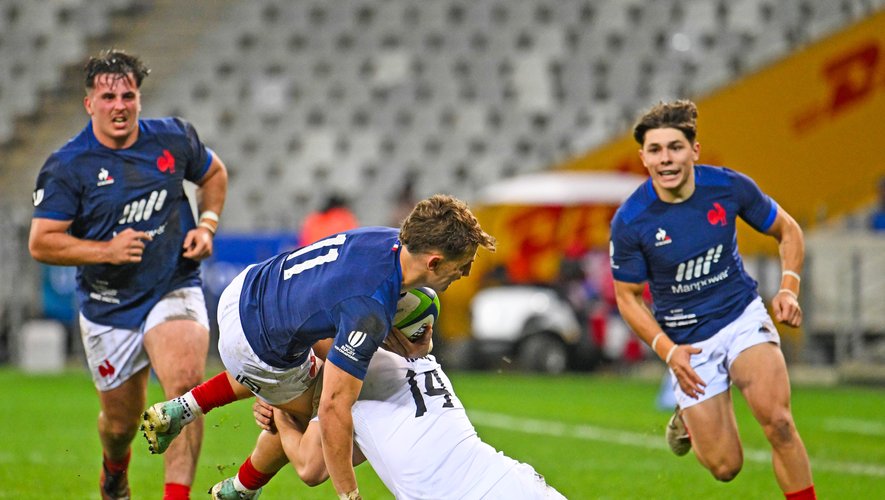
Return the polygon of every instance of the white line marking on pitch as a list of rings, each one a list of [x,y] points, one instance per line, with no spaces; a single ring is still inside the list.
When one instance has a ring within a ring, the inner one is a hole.
[[[575,438],[657,450],[667,450],[663,437],[653,436],[633,432],[608,429],[587,425],[568,424],[560,422],[525,418],[483,411],[471,410],[467,412],[472,422],[476,425],[484,426],[525,433],[561,437]],[[868,476],[885,477],[885,466],[868,463],[845,462],[811,458],[812,468],[842,473]],[[745,458],[751,461],[761,463],[771,463],[770,451],[755,449],[744,449]]]
[[[873,421],[857,419],[842,419],[833,418],[824,420],[824,429],[833,432],[838,432],[872,436],[885,436],[885,424]]]

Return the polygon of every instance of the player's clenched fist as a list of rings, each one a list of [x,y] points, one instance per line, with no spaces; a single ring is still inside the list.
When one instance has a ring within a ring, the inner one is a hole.
[[[802,322],[802,311],[795,294],[789,290],[781,290],[775,296],[772,301],[772,307],[775,314],[775,319],[779,322],[792,327],[799,327]]]
[[[182,246],[184,250],[183,257],[195,260],[201,260],[211,256],[213,248],[213,234],[204,228],[199,227],[189,231]]]

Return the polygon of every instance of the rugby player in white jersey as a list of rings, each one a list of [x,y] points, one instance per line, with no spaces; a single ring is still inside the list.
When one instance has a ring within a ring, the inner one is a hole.
[[[565,498],[546,482],[530,465],[519,462],[497,451],[479,438],[447,376],[433,355],[412,359],[380,349],[371,360],[359,399],[352,408],[355,446],[354,465],[367,459],[386,487],[399,499],[560,499]],[[319,485],[328,478],[322,451],[321,438],[316,418],[302,435],[296,422],[284,412],[257,401],[255,408],[256,421],[265,429],[257,446],[272,446],[280,439],[300,478],[308,485]],[[246,489],[242,483],[255,479],[238,476],[219,482],[212,490],[215,499],[257,498],[260,490]],[[314,350],[320,355],[326,348],[315,346]],[[269,475],[262,482],[271,480]]]

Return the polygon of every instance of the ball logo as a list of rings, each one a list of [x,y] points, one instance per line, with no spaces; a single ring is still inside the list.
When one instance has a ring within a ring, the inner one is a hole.
[[[725,226],[727,223],[726,212],[724,208],[716,201],[713,205],[714,208],[709,211],[707,215],[708,220],[711,225],[718,225]]]
[[[363,332],[359,331],[352,331],[348,336],[348,344],[355,348],[363,344],[365,340],[367,335]]]
[[[33,204],[35,207],[40,205],[44,198],[44,190],[45,189],[42,188],[38,189],[32,193],[32,198]]]
[[[164,148],[162,156],[158,157],[156,162],[158,169],[162,172],[166,173],[166,172],[174,174],[175,172],[175,160],[171,153]]]

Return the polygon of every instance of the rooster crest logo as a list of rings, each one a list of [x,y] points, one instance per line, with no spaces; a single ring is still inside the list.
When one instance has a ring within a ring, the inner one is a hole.
[[[655,246],[659,247],[665,245],[672,243],[672,239],[666,232],[663,228],[658,228],[656,232],[655,237],[656,241]]]
[[[158,170],[162,172],[167,173],[166,172],[174,174],[175,172],[175,159],[168,149],[164,149],[162,155],[157,158],[156,162]]]
[[[727,215],[726,211],[719,202],[713,202],[713,209],[709,210],[707,215],[708,221],[711,225],[716,225],[727,226]]]
[[[97,186],[103,186],[115,183],[114,182],[114,178],[110,175],[108,170],[104,168],[101,168],[98,174],[98,179]]]

